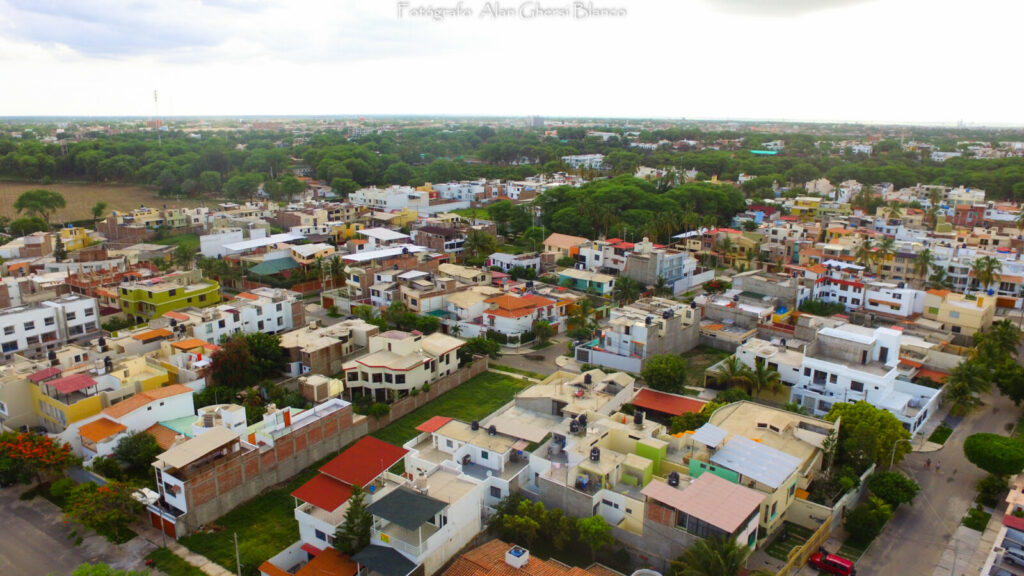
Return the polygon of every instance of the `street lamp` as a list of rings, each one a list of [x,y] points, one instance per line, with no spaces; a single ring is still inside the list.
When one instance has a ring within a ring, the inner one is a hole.
[[[895,451],[900,442],[906,442],[912,446],[911,440],[903,438],[905,439],[898,439],[894,444],[891,453],[890,463],[889,470],[891,470],[893,466],[894,460]]]

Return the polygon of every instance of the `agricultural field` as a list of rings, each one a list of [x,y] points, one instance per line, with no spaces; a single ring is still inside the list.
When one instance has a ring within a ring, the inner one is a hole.
[[[204,201],[197,199],[176,200],[158,197],[155,192],[138,186],[82,183],[58,183],[46,185],[35,183],[11,182],[0,182],[0,216],[11,218],[18,217],[12,205],[19,195],[27,190],[38,189],[52,190],[63,195],[67,204],[66,208],[57,212],[52,222],[57,223],[91,219],[91,208],[99,201],[107,202],[109,210],[124,211],[139,207],[141,205],[191,207],[201,205]]]

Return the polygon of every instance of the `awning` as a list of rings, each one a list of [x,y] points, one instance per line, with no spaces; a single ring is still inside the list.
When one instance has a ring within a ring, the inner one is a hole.
[[[324,551],[308,543],[304,543],[300,548],[304,551],[314,556],[318,555]]]

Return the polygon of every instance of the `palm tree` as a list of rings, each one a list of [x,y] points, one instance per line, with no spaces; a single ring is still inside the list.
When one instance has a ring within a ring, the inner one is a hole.
[[[987,391],[991,385],[987,366],[977,362],[964,362],[952,370],[943,392],[942,400],[951,404],[950,413],[956,416],[963,416],[970,412],[973,408],[980,405],[981,401],[978,395]]]
[[[876,257],[874,250],[874,246],[870,237],[866,235],[862,235],[862,241],[855,254],[855,259],[860,262],[866,269]]]
[[[700,539],[692,546],[686,550],[682,556],[672,563],[676,576],[738,576],[745,565],[751,549],[736,542],[735,538],[716,534],[704,539]]]
[[[996,280],[1002,271],[1002,262],[993,256],[982,256],[973,261],[971,267],[972,271],[983,290],[987,291],[989,286]]]
[[[930,277],[928,278],[927,285],[933,288],[940,289],[952,289],[952,282],[949,277],[945,268],[941,267],[936,267]]]
[[[570,322],[575,329],[592,329],[591,318],[594,312],[593,302],[588,297],[584,297],[576,300],[574,308],[570,313]]]
[[[722,385],[727,388],[738,386],[743,386],[750,390],[751,370],[739,360],[737,356],[733,355],[724,360],[721,365],[713,373],[717,384]]]
[[[655,296],[673,296],[673,291],[671,286],[669,286],[667,282],[663,276],[659,276],[657,280],[653,286],[653,292]]]
[[[911,268],[914,274],[919,277],[919,285],[923,285],[928,277],[929,273],[934,265],[935,260],[934,256],[930,250],[926,248],[917,253],[912,263]]]
[[[721,240],[717,243],[716,247],[719,252],[724,256],[728,258],[730,255],[733,247],[733,243],[731,239],[727,236]]]
[[[616,279],[613,291],[613,297],[621,303],[629,303],[639,297],[640,291],[639,284],[633,278],[626,276],[621,276]]]
[[[890,202],[887,207],[885,212],[887,219],[900,220],[903,216],[903,209],[898,203],[894,202]]]
[[[478,230],[470,230],[464,243],[464,250],[469,257],[476,258],[489,255],[495,251],[497,247],[496,239],[488,233]]]
[[[780,375],[778,371],[768,368],[766,362],[758,361],[752,370],[748,368],[748,393],[752,395],[759,393],[763,390],[767,390],[773,393],[776,393],[782,390],[782,383]]]
[[[461,325],[456,322],[456,323],[449,325],[448,329],[448,333],[450,336],[457,337],[461,335],[462,330]]]
[[[877,254],[877,262],[876,275],[880,277],[882,264],[888,261],[889,257],[893,255],[895,251],[895,241],[893,237],[886,236],[878,243]]]
[[[991,327],[987,333],[978,332],[974,334],[975,346],[972,356],[987,364],[992,363],[1003,354],[1016,359],[1021,339],[1021,330],[1011,320],[1001,320],[993,323]]]

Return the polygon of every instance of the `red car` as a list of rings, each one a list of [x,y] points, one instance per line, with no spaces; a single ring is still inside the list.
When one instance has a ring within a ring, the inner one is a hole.
[[[823,550],[814,554],[809,558],[808,563],[819,570],[819,571],[840,576],[856,576],[856,569],[851,561],[836,555],[830,554]]]

